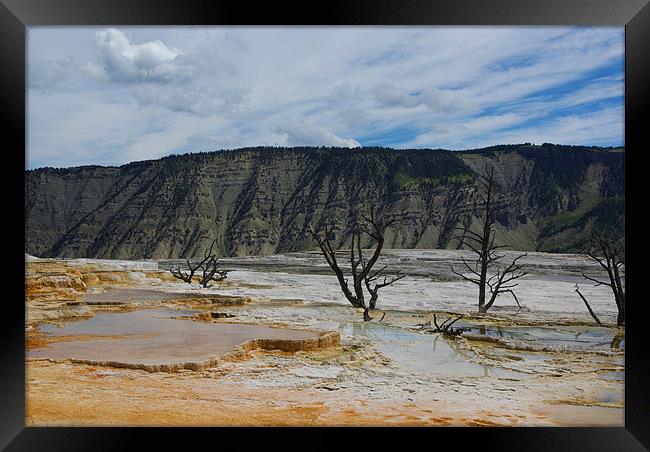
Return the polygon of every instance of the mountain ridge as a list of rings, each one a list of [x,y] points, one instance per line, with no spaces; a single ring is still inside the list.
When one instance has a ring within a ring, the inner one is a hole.
[[[476,229],[479,212],[476,180],[486,164],[497,166],[497,240],[515,249],[549,251],[580,251],[594,224],[624,231],[624,152],[619,148],[527,144],[500,145],[474,150],[299,147],[256,147],[166,156],[160,159],[132,162],[118,167],[91,165],[69,168],[41,168],[26,170],[26,253],[42,257],[86,257],[127,259],[197,257],[215,240],[221,256],[265,254],[313,249],[315,245],[305,232],[309,223],[317,226],[327,219],[334,222],[337,246],[345,246],[356,210],[376,206],[381,212],[402,214],[404,220],[387,234],[388,248],[455,248],[459,244],[453,237],[454,228],[465,225]]]

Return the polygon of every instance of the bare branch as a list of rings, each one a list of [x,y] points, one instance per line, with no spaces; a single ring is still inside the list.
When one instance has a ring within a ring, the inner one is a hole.
[[[456,275],[462,278],[467,281],[475,284],[480,285],[480,280],[473,279],[462,274],[463,273],[456,272],[452,265],[451,271]]]
[[[604,282],[588,276],[583,272],[581,272],[583,277],[586,279],[596,283],[594,286],[597,287],[601,285],[612,286],[612,284],[607,282]]]
[[[580,296],[587,308],[590,314],[594,319],[598,325],[601,325],[602,323],[593,311],[587,300],[580,291],[577,283],[575,286],[575,292]]]
[[[433,322],[436,328],[431,332],[437,333],[441,333],[447,336],[457,336],[461,334],[463,330],[461,329],[456,329],[452,328],[452,325],[462,318],[462,314],[449,323],[448,322],[453,318],[449,317],[440,325],[438,325],[437,320],[436,314],[433,314]]]

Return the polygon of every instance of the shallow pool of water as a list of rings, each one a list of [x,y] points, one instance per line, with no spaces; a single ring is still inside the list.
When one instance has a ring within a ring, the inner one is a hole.
[[[457,326],[468,328],[471,333],[480,334],[507,339],[513,339],[525,342],[529,344],[542,347],[561,348],[580,350],[625,350],[625,336],[617,336],[617,331],[610,328],[578,326],[544,327],[509,326],[505,327],[497,326],[480,326],[458,322]]]
[[[171,318],[193,312],[167,309],[143,309],[130,312],[98,312],[93,318],[66,323],[62,326],[42,325],[40,331],[56,336],[72,336],[64,341],[51,343],[46,347],[30,350],[27,356],[37,358],[66,359],[78,359],[96,361],[110,361],[151,365],[191,362],[200,362],[215,358],[230,351],[238,345],[252,339],[306,339],[318,335],[314,331],[274,328],[258,325],[218,323],[209,323]]]
[[[343,336],[352,336],[368,338],[372,341],[380,352],[398,364],[404,370],[438,376],[455,377],[480,377],[487,376],[520,379],[525,375],[498,367],[488,366],[480,364],[481,357],[470,351],[461,349],[457,340],[446,338],[439,334],[424,334],[410,331],[400,328],[378,324],[373,322],[363,323],[338,323],[330,322],[317,326],[322,328],[337,329]]]

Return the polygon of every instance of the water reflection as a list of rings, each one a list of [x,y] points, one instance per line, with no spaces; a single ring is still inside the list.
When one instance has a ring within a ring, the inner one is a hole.
[[[503,377],[516,378],[524,375],[497,367],[484,365],[480,362],[483,357],[463,347],[460,341],[437,334],[422,334],[394,327],[371,323],[353,322],[355,323],[340,323],[336,326],[330,325],[338,329],[343,336],[363,337],[372,341],[377,350],[395,362],[401,369],[435,376],[454,377]]]
[[[599,350],[624,349],[625,342],[624,333],[603,327],[575,326],[547,327],[510,326],[488,325],[474,325],[468,324],[468,330],[472,333],[505,339],[517,340],[531,345],[543,347],[551,347],[581,350]]]
[[[612,339],[610,346],[611,349],[617,349],[621,348],[621,346],[624,340],[625,336],[624,332],[618,332]]]

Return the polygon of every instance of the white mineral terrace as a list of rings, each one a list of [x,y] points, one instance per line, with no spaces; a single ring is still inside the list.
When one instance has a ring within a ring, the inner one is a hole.
[[[615,326],[617,310],[609,288],[586,281],[580,273],[599,278],[605,277],[598,265],[582,255],[530,253],[520,261],[528,275],[518,280],[517,292],[521,309],[510,295],[500,296],[486,317],[477,316],[477,287],[453,274],[472,253],[449,250],[386,250],[377,265],[406,274],[405,278],[382,290],[371,322],[363,322],[361,312],[348,304],[322,255],[312,252],[220,259],[221,267],[230,271],[227,278],[207,288],[170,278],[157,278],[173,265],[185,264],[184,260],[139,261],[76,259],[63,261],[74,268],[121,272],[114,285],[109,273],[100,285],[90,285],[79,299],[38,318],[43,320],[29,331],[45,336],[28,351],[28,394],[27,419],[29,425],[573,425],[623,426],[624,386],[624,330]],[[246,359],[237,361],[212,360],[242,341],[261,337],[290,335],[312,341],[314,334],[340,334],[340,346],[311,353],[252,353]],[[460,338],[449,338],[417,327],[431,319],[435,311],[441,320],[453,312],[466,315],[454,325],[466,329]],[[575,289],[576,282],[604,324],[596,326]],[[48,313],[48,301],[35,299],[27,305]],[[183,371],[169,373],[164,369],[181,362]],[[504,262],[522,253],[505,252]]]
[[[437,310],[456,312],[475,312],[477,303],[477,286],[459,278],[451,272],[452,265],[457,272],[463,269],[462,256],[469,262],[473,255],[465,251],[447,250],[386,250],[376,266],[388,265],[388,270],[402,270],[406,277],[391,286],[381,289],[378,308],[410,311]],[[581,272],[605,279],[605,275],[598,265],[585,256],[568,254],[553,254],[532,252],[519,261],[530,274],[520,279],[516,292],[523,310],[519,315],[551,317],[575,317],[582,320],[591,319],[581,299],[575,292],[575,284],[579,283],[581,292],[586,296],[595,312],[602,315],[602,320],[615,321],[616,309],[610,289],[605,286],[596,287],[582,277]],[[216,292],[229,295],[251,296],[260,299],[300,300],[306,302],[348,304],[340,291],[336,278],[330,272],[324,258],[316,253],[292,253],[281,255],[222,259],[222,267],[233,270],[228,274],[228,281],[234,283],[233,287],[203,288],[195,284],[190,290],[202,293]],[[518,311],[518,305],[509,294],[500,295],[490,311],[494,313]],[[177,261],[160,261],[160,268],[168,268],[171,263],[183,264]],[[522,253],[506,251],[504,262]],[[187,291],[189,287],[178,286],[171,290]]]

